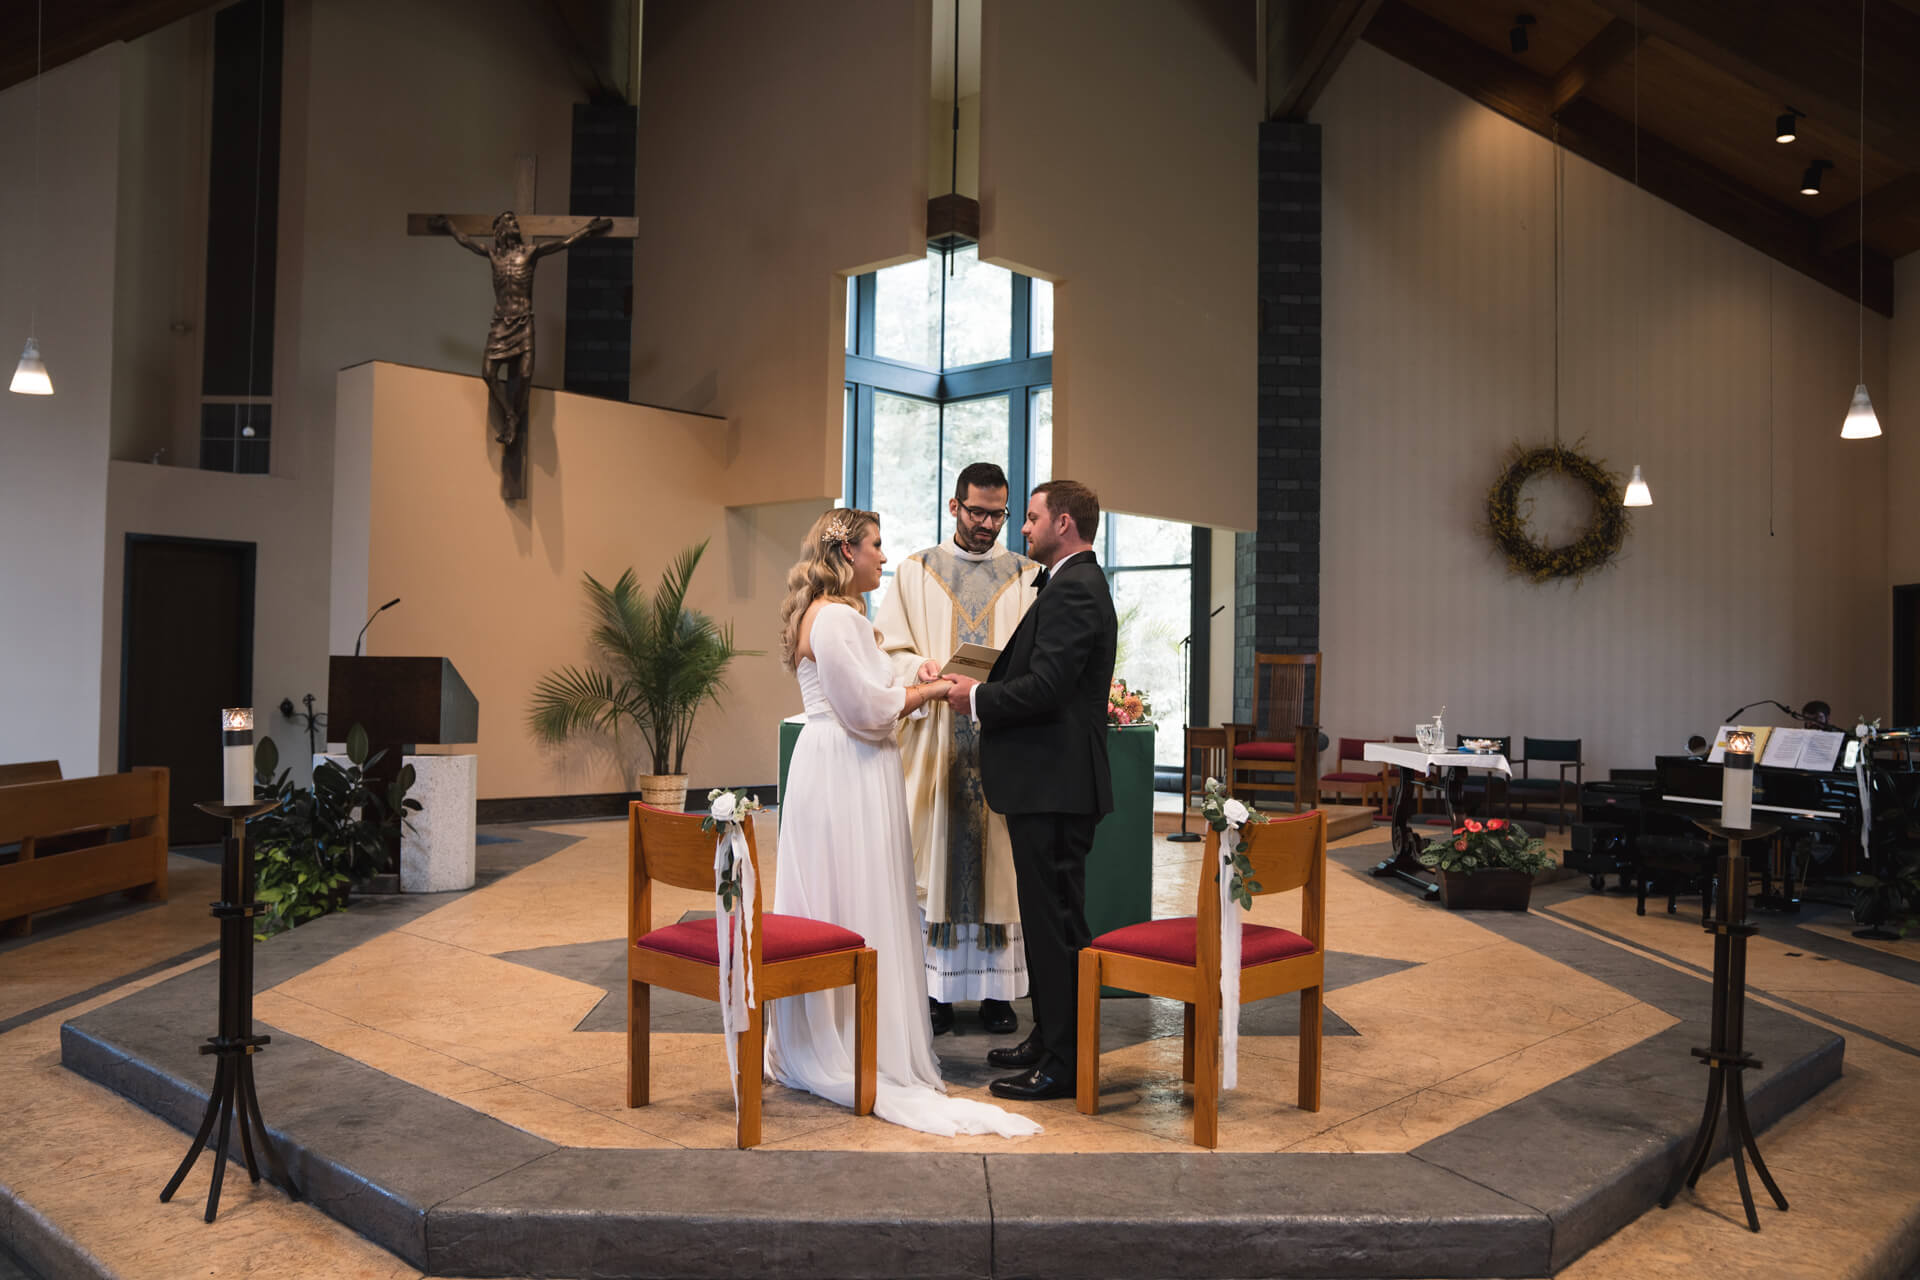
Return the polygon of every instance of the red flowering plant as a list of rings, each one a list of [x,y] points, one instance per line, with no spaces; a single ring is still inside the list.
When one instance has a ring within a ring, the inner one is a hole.
[[[1420,857],[1422,864],[1442,871],[1463,872],[1503,868],[1535,872],[1557,865],[1544,841],[1531,836],[1518,826],[1506,820],[1465,818],[1446,835],[1428,841]]]
[[[1141,691],[1130,689],[1124,679],[1116,678],[1111,681],[1109,699],[1109,725],[1121,727],[1151,723],[1153,711]]]

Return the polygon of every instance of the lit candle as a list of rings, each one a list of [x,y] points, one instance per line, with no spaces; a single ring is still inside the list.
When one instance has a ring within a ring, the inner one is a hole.
[[[254,800],[253,708],[228,708],[221,711],[223,766],[223,803],[230,806],[250,805]]]
[[[1732,830],[1743,830],[1751,827],[1754,758],[1752,732],[1737,730],[1728,734],[1723,764],[1722,826]]]

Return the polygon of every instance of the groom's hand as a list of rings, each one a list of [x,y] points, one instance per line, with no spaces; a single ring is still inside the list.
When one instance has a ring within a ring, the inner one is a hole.
[[[980,682],[965,676],[956,675],[949,678],[954,682],[947,695],[947,700],[950,706],[957,715],[970,716],[972,707],[972,691]]]

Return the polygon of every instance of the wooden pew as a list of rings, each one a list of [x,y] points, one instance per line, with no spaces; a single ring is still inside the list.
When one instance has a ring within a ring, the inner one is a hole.
[[[17,860],[0,866],[0,935],[28,933],[32,914],[111,892],[129,890],[145,901],[166,900],[168,772],[165,768],[139,768],[128,773],[59,781],[32,781],[0,786],[0,848],[19,845]],[[90,828],[115,828],[128,827],[128,838],[47,854],[38,847],[44,838]]]

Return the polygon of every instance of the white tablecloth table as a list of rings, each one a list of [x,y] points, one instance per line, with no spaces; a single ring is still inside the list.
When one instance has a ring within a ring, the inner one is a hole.
[[[1503,754],[1474,752],[1458,749],[1427,751],[1413,743],[1364,743],[1364,760],[1392,765],[1399,775],[1392,815],[1392,841],[1394,856],[1371,869],[1374,877],[1398,877],[1421,888],[1427,901],[1438,897],[1438,887],[1418,860],[1424,841],[1412,831],[1411,820],[1419,786],[1415,778],[1444,774],[1450,826],[1461,817],[1465,774],[1471,772],[1511,774],[1510,764]]]

